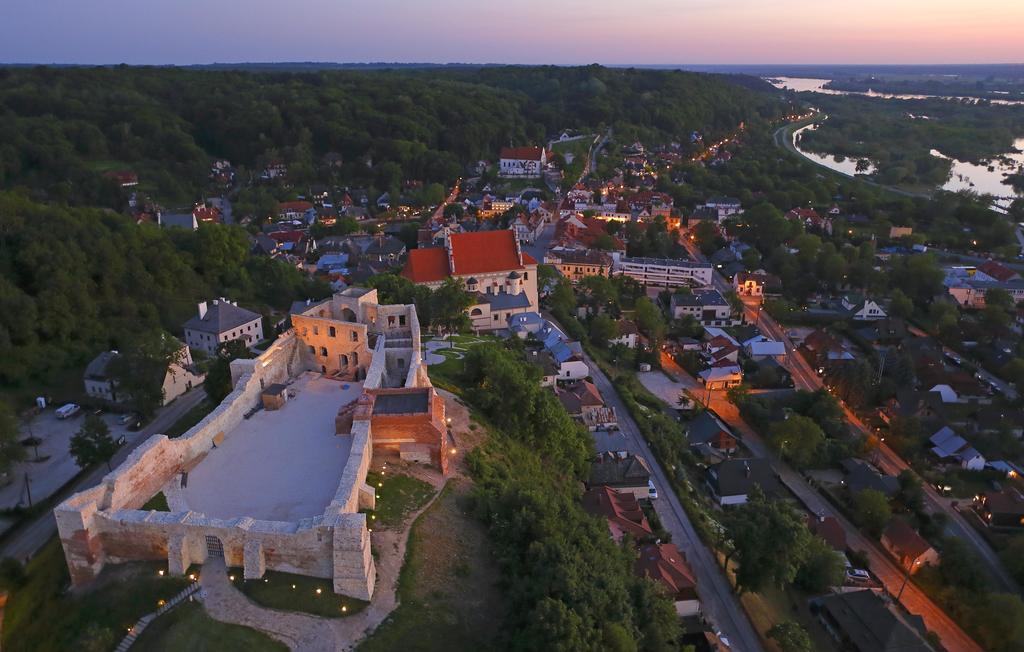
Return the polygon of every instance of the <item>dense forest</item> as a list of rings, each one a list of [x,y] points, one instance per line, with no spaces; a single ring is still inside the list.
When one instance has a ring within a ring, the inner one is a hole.
[[[177,333],[182,323],[195,312],[197,302],[215,296],[228,296],[254,307],[286,308],[295,297],[327,295],[327,286],[312,281],[289,264],[264,257],[251,257],[248,235],[238,227],[205,225],[197,231],[163,230],[153,225],[137,225],[128,218],[104,209],[59,207],[39,204],[14,193],[0,193],[0,387],[17,387],[27,382],[47,379],[68,366],[83,365],[101,350],[116,348],[144,332],[162,329]]]
[[[942,185],[949,175],[950,161],[930,154],[934,148],[946,156],[977,163],[1012,151],[1014,140],[1024,135],[1024,106],[1005,106],[943,100],[898,100],[851,96],[814,95],[814,104],[830,117],[815,130],[809,130],[802,135],[801,146],[818,153],[835,154],[855,159],[868,159],[877,166],[876,180],[889,185],[930,186]]]
[[[539,143],[561,128],[610,126],[626,136],[684,140],[693,129],[712,136],[734,129],[739,122],[774,115],[782,105],[775,100],[714,77],[671,71],[620,70],[595,66],[580,68],[495,67],[472,69],[427,69],[293,73],[194,70],[171,68],[0,68],[0,188],[25,186],[42,199],[116,207],[120,188],[103,173],[126,168],[139,174],[141,188],[167,204],[193,202],[204,187],[212,159],[225,158],[245,172],[259,171],[270,160],[281,159],[289,165],[289,181],[300,184],[324,178],[319,169],[324,153],[341,153],[344,166],[331,172],[346,183],[376,182],[378,187],[392,187],[395,177],[448,182],[459,176],[467,163],[481,158],[493,160],[502,145]]]

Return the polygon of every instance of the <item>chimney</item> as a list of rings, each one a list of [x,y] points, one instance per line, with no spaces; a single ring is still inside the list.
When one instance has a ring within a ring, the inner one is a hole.
[[[751,475],[751,470],[748,462],[744,460],[744,465],[745,475],[748,479]]]
[[[215,299],[211,302],[214,306],[218,305],[220,300],[219,299]]]
[[[207,313],[207,302],[203,301],[198,304],[198,314],[200,319],[204,319]],[[213,302],[216,303],[216,301]]]

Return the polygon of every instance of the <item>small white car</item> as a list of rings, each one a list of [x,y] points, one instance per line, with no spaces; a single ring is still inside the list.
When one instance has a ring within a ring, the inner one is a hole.
[[[658,499],[658,493],[656,488],[653,482],[653,480],[649,480],[648,485],[648,495],[649,499],[654,500]]]
[[[79,405],[74,403],[68,403],[57,409],[56,414],[57,418],[63,420],[71,417],[78,413],[81,409]]]
[[[848,568],[846,571],[847,580],[852,583],[868,583],[872,582],[870,574],[866,570],[854,568]]]

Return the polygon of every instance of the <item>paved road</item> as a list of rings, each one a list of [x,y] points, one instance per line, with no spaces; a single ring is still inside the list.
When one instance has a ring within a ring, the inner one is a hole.
[[[711,392],[709,407],[741,437],[743,442],[755,457],[768,459],[781,480],[809,511],[815,514],[835,517],[844,529],[849,547],[868,554],[871,569],[892,595],[898,594],[906,573],[874,542],[868,539],[834,507],[809,485],[805,479],[775,455],[760,436],[741,418],[737,409],[728,399],[724,391]],[[929,629],[939,635],[945,647],[951,652],[980,652],[981,648],[943,611],[922,591],[914,583],[908,583],[902,593],[900,601],[909,612],[921,615]],[[702,391],[697,382],[691,377],[668,356],[662,356],[663,367],[678,379],[678,383],[664,383],[648,387],[671,406],[678,393],[684,388],[699,396]]]
[[[654,506],[663,525],[672,536],[672,541],[685,553],[693,568],[698,580],[698,592],[704,614],[727,638],[733,650],[752,652],[763,648],[757,635],[711,551],[702,543],[664,473],[640,432],[638,427],[607,377],[589,357],[584,356],[593,380],[608,405],[616,410],[621,431],[629,438],[629,451],[642,456],[649,462],[656,486],[660,489],[660,498],[654,501]]]
[[[0,557],[11,557],[21,560],[26,560],[32,556],[52,537],[57,534],[57,527],[52,512],[48,511],[18,528],[5,543],[0,551]],[[154,434],[160,433],[167,429],[205,397],[205,390],[201,387],[192,390],[160,411],[150,424],[141,431],[115,454],[111,461],[111,467],[115,468],[136,448]],[[104,464],[83,477],[68,491],[66,495],[96,486],[108,472]]]
[[[1002,590],[1017,592],[1021,589],[1004,567],[994,550],[951,504],[951,500],[940,495],[931,484],[921,479],[925,492],[925,507],[928,512],[943,511],[948,517],[947,533],[970,543],[980,557],[990,576]],[[744,310],[747,321],[755,324],[762,332],[776,340],[784,342],[788,354],[785,365],[792,375],[797,388],[815,392],[824,386],[821,378],[797,350],[784,328],[766,311],[761,310],[761,302],[745,297]],[[878,465],[888,473],[897,474],[910,466],[882,441],[878,448]],[[853,432],[862,437],[872,436],[871,431],[840,399],[839,403]],[[730,291],[733,287],[715,270],[713,276],[713,286],[723,292]],[[696,260],[705,260],[696,245],[686,238],[680,240]]]

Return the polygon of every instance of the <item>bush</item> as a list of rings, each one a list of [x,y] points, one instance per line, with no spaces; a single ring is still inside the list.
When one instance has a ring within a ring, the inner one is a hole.
[[[0,562],[0,580],[6,588],[12,588],[24,586],[27,580],[27,575],[24,566],[17,560],[11,557],[5,557]]]

